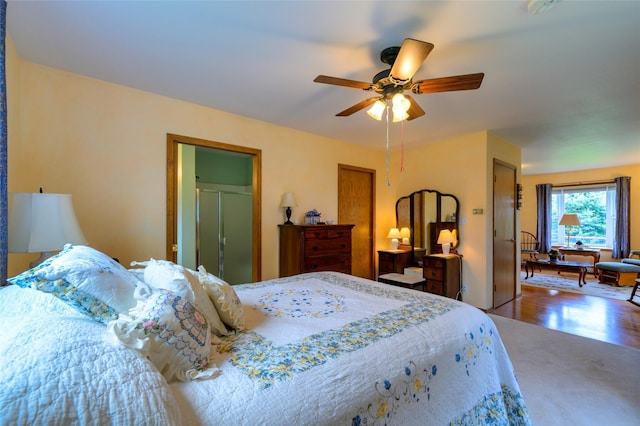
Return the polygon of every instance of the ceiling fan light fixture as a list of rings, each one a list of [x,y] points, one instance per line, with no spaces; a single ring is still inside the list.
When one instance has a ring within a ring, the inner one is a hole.
[[[409,114],[405,111],[397,107],[393,107],[392,109],[393,113],[393,122],[399,122],[405,120],[409,118]]]
[[[383,113],[386,107],[385,103],[380,100],[377,100],[373,105],[366,113],[376,120],[380,121],[382,117],[382,113]]]
[[[411,105],[410,101],[401,93],[396,93],[392,98],[393,122],[397,122],[402,121],[409,118],[408,111]]]

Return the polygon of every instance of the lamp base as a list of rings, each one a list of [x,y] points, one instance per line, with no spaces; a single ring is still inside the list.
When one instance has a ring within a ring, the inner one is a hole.
[[[394,250],[398,250],[398,247],[399,243],[398,239],[394,238],[391,241],[391,249]]]
[[[443,254],[448,255],[450,252],[450,243],[444,243],[446,244],[442,244],[442,250]]]
[[[290,219],[292,212],[291,208],[289,207],[287,207],[285,212],[286,214],[286,216],[287,220],[283,223],[286,225],[293,225],[293,223]]]

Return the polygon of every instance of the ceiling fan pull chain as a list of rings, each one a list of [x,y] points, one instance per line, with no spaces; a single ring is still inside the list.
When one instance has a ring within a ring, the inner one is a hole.
[[[389,188],[391,184],[390,181],[390,175],[389,154],[389,119],[390,119],[389,115],[389,111],[390,107],[389,108],[388,102],[385,109],[386,111],[386,169],[387,185]]]
[[[406,120],[403,120],[400,122],[401,126],[401,157],[400,172],[404,172],[404,124]]]

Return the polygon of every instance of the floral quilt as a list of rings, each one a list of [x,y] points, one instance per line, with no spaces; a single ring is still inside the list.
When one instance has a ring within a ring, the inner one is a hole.
[[[215,360],[222,373],[213,380],[170,384],[180,405],[185,424],[222,425],[242,424],[359,425],[530,424],[527,410],[506,351],[491,319],[480,310],[458,301],[338,273],[323,272],[234,286],[244,308],[246,330],[214,341]]]

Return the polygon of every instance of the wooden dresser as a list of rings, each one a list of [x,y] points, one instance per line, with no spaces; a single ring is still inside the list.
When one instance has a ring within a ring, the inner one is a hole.
[[[461,258],[453,254],[446,255],[442,254],[435,254],[431,255],[427,255],[423,257],[423,275],[426,280],[425,291],[443,296],[449,297],[455,299],[460,291],[461,283],[460,276]]]
[[[351,234],[352,228],[356,225],[349,224],[345,225],[279,225],[280,233],[279,266],[280,278],[306,272],[333,271],[351,274],[351,259],[352,253]]]

